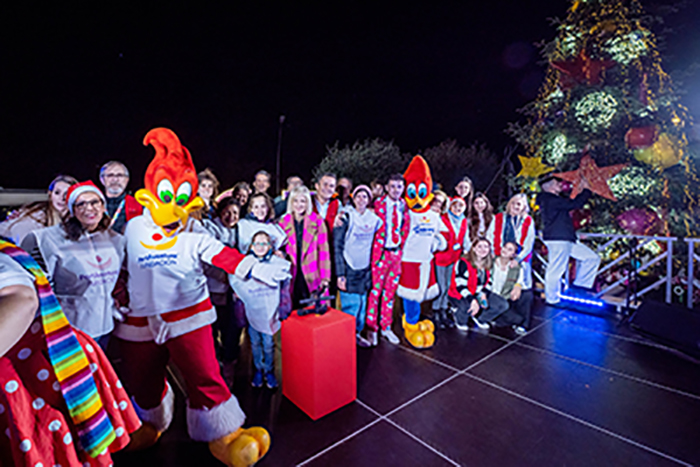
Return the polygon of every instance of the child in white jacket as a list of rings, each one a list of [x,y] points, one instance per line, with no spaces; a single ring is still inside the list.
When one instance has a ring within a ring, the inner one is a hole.
[[[289,299],[281,301],[281,296],[286,286],[288,292],[291,263],[273,254],[273,247],[270,235],[262,230],[253,235],[248,254],[259,262],[267,262],[269,267],[277,268],[279,273],[273,275],[279,279],[274,286],[255,279],[245,272],[246,267],[237,269],[236,274],[229,276],[232,288],[245,304],[246,315],[249,324],[248,331],[251,343],[255,372],[252,382],[252,387],[261,387],[264,380],[268,388],[272,389],[278,386],[274,371],[274,343],[273,336],[280,328],[280,308],[281,302],[286,307],[290,305]]]

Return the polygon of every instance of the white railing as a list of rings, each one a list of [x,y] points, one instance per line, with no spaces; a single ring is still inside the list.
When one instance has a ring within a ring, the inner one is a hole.
[[[632,273],[637,274],[654,271],[655,277],[653,282],[641,290],[633,291],[629,302],[634,305],[638,303],[638,299],[652,291],[665,285],[665,301],[671,304],[673,297],[672,291],[674,274],[674,260],[673,256],[674,244],[678,239],[674,237],[648,236],[592,233],[579,233],[580,240],[594,240],[595,245],[588,245],[600,254],[611,248],[616,247],[621,253],[613,259],[601,264],[597,275],[605,274],[609,272],[620,272],[620,277],[609,283],[601,290],[596,293],[597,297],[605,299],[610,292],[617,291],[619,287],[624,286],[633,278]],[[687,277],[693,278],[694,259],[700,260],[700,255],[695,254],[695,244],[700,243],[700,239],[687,239],[689,252],[687,270]],[[647,250],[643,258],[636,254],[639,261],[632,272],[628,266],[632,252],[640,252],[644,250],[654,242],[658,245],[665,244],[665,248],[658,248],[659,252],[651,253]],[[543,267],[539,270],[533,266],[533,275],[540,283],[544,283],[544,271],[547,265],[547,259],[535,251],[535,257]],[[688,281],[688,307],[693,308],[693,286],[700,286],[700,282]],[[664,267],[650,269],[660,263]],[[619,309],[622,305],[619,300],[615,304]],[[568,267],[565,279],[568,281]]]
[[[688,243],[687,270],[686,280],[687,292],[687,307],[692,309],[694,301],[694,288],[700,287],[700,281],[695,280],[694,269],[694,264],[696,260],[700,261],[700,256],[696,254],[696,244],[700,243],[700,238],[687,238],[684,240]]]

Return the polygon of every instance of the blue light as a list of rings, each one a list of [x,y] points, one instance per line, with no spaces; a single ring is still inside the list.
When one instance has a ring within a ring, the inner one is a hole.
[[[604,302],[597,300],[586,299],[577,297],[560,294],[560,298],[564,300],[582,304],[594,306],[598,307],[602,307],[606,304]]]

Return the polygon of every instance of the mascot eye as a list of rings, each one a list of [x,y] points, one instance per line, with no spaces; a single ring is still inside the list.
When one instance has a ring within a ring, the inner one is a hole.
[[[158,196],[162,202],[166,203],[170,203],[173,198],[173,187],[171,182],[167,179],[162,179],[158,184],[157,188],[157,192]]]
[[[421,199],[423,199],[427,197],[428,195],[428,191],[427,186],[423,183],[421,183],[418,190],[418,197]]]
[[[406,189],[406,194],[409,199],[414,199],[416,196],[416,189],[415,184],[412,183],[408,185],[408,186]]]
[[[175,201],[178,206],[184,206],[188,201],[192,193],[192,185],[188,182],[183,182],[178,188]]]

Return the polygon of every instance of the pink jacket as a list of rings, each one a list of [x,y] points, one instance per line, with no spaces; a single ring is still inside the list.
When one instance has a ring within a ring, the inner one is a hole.
[[[302,260],[301,269],[310,291],[315,291],[320,287],[321,281],[325,280],[329,281],[331,276],[331,266],[328,233],[323,219],[317,213],[309,213],[304,220],[304,229],[302,239]],[[292,276],[296,275],[297,265],[297,239],[294,224],[293,214],[286,214],[278,223],[287,235],[289,241],[286,245],[286,251],[292,263]]]

